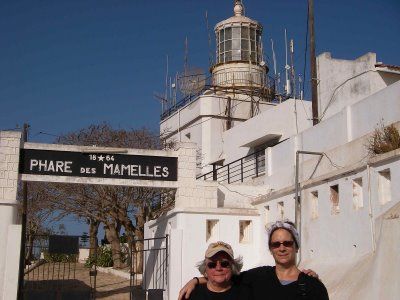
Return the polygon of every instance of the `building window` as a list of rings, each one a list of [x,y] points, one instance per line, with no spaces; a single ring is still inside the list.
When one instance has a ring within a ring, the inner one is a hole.
[[[390,201],[391,201],[391,176],[390,171],[391,170],[388,169],[378,172],[378,194],[379,200],[382,205]]]
[[[338,214],[340,212],[339,203],[339,185],[334,185],[330,187],[330,199],[332,207],[331,210],[331,214],[336,215],[334,214]]]
[[[278,213],[278,217],[282,220],[283,220],[285,215],[284,212],[284,203],[285,202],[281,201],[277,203]]]
[[[207,220],[206,223],[206,242],[210,242],[217,241],[219,237],[219,225],[218,227],[219,220]]]
[[[363,207],[363,185],[362,178],[357,178],[352,181],[352,190],[353,204],[353,208],[357,210],[358,209]]]
[[[318,191],[315,191],[311,192],[311,219],[317,219],[318,217]]]
[[[239,243],[249,243],[251,242],[252,232],[252,221],[248,220],[240,220],[239,223]]]

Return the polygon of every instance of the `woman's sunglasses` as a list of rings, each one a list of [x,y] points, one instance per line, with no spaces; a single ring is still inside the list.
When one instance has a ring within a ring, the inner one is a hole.
[[[231,264],[230,261],[226,260],[221,260],[223,261],[219,261],[221,267],[224,268],[230,268]],[[212,269],[216,268],[217,264],[217,262],[213,261],[207,263],[207,267],[210,269]]]
[[[275,249],[280,247],[282,245],[285,247],[293,247],[294,243],[294,241],[288,241],[278,242],[279,241],[270,243],[270,247]]]

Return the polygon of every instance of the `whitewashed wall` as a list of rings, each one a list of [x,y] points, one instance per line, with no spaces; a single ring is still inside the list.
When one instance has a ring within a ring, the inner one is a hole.
[[[259,252],[261,241],[259,233],[262,226],[259,221],[258,212],[254,209],[212,209],[188,208],[184,209],[175,209],[171,211],[165,216],[145,224],[145,238],[150,237],[158,237],[166,234],[170,234],[169,281],[169,288],[168,293],[169,299],[177,299],[180,288],[190,279],[200,275],[195,265],[204,258],[204,254],[207,247],[210,242],[220,240],[230,243],[234,250],[236,256],[243,255],[244,265],[244,269],[246,269],[260,265],[261,261],[260,257],[254,254]],[[252,221],[252,227],[251,240],[247,243],[239,243],[239,221],[246,220]],[[208,241],[206,239],[206,224],[207,220],[218,220],[218,234]]]
[[[17,193],[18,166],[19,158],[19,150],[21,142],[21,132],[0,131],[0,239],[4,245],[0,249],[0,299],[8,300],[9,299],[16,299],[17,291],[17,281],[19,268],[20,236],[15,236],[20,230],[20,226],[13,224],[17,224],[17,206],[18,204],[16,199]]]

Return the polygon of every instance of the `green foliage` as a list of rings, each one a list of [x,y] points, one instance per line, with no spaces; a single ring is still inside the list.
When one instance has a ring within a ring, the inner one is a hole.
[[[400,148],[400,135],[398,129],[394,125],[384,126],[382,122],[380,125],[374,132],[368,143],[367,147],[371,156],[384,153]]]
[[[65,263],[70,262],[77,262],[78,256],[77,254],[51,254],[47,252],[44,252],[44,259],[48,262],[61,262]]]
[[[86,260],[85,265],[87,267],[92,267],[95,263],[97,266],[106,267],[112,267],[113,265],[112,251],[110,247],[104,246],[102,246],[97,248],[97,263],[95,255],[92,255]]]

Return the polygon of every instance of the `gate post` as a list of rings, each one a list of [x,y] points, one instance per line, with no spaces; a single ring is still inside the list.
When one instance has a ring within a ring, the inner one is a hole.
[[[13,245],[7,245],[7,241],[9,242],[18,240],[20,238],[15,239],[15,235],[18,230],[12,225],[17,224],[17,218],[18,206],[17,197],[18,175],[19,151],[21,144],[21,133],[12,131],[0,131],[0,241],[5,244],[0,249],[0,300],[17,299],[17,286],[19,267],[18,260],[19,262],[20,245],[18,242]]]
[[[190,206],[193,194],[196,189],[196,147],[195,143],[179,143],[177,151],[178,151],[178,187],[176,193],[175,207],[181,207]]]

